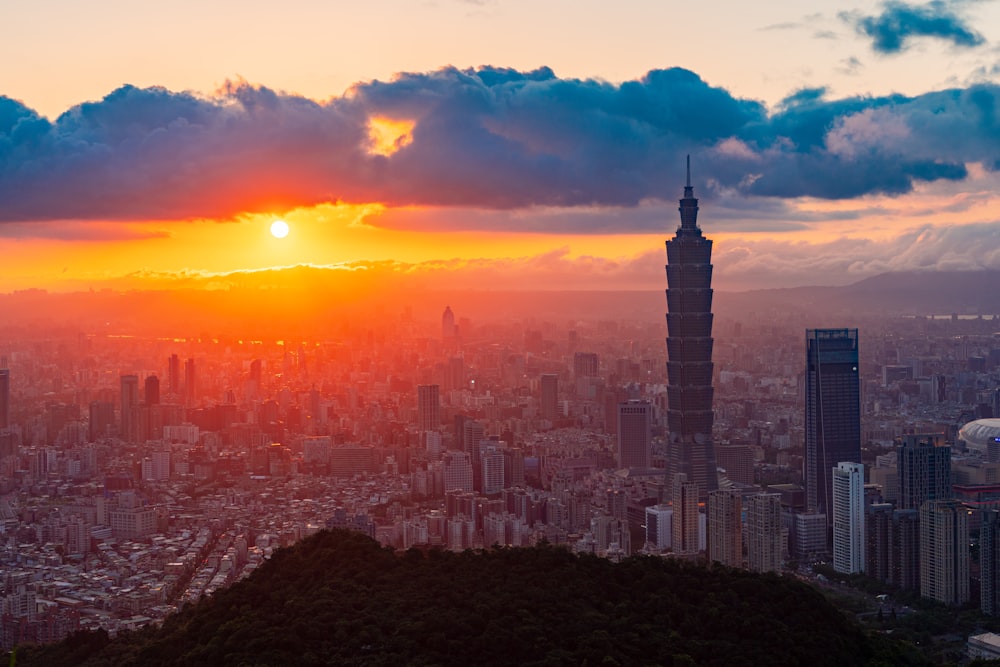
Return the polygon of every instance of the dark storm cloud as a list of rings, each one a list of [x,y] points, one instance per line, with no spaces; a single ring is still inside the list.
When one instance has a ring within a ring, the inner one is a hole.
[[[940,39],[959,47],[974,47],[985,43],[983,36],[971,28],[966,21],[953,11],[952,6],[957,3],[935,0],[924,5],[917,5],[892,1],[884,3],[882,12],[877,15],[865,15],[855,12],[840,14],[843,19],[854,26],[859,32],[872,39],[872,47],[875,51],[886,54],[898,53],[906,49],[911,39],[919,37],[930,37]]]
[[[992,170],[1000,154],[999,87],[986,84],[919,95],[828,99],[825,89],[804,89],[787,98],[771,113],[758,101],[737,98],[684,69],[655,70],[638,80],[615,84],[597,80],[560,79],[548,67],[526,72],[492,67],[471,70],[450,68],[358,84],[344,95],[322,103],[241,82],[228,84],[213,97],[125,86],[99,101],[80,104],[51,122],[18,102],[0,96],[0,221],[95,219],[130,220],[229,218],[246,212],[275,211],[335,201],[513,211],[537,208],[633,208],[651,201],[676,199],[683,180],[684,154],[691,153],[698,196],[728,202],[751,220],[764,200],[750,197],[840,199],[879,193],[906,193],[919,181],[962,180],[968,163],[980,162]],[[412,139],[389,157],[373,152],[367,123],[379,117],[413,122]],[[595,227],[592,216],[548,216],[553,231]],[[640,232],[652,223],[642,211],[600,223]]]

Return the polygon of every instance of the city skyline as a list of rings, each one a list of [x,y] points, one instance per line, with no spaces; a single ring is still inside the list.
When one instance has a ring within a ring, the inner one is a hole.
[[[2,162],[0,245],[3,289],[215,289],[249,282],[278,267],[318,266],[353,290],[360,273],[383,279],[402,273],[423,285],[536,289],[654,289],[658,247],[686,152],[699,164],[696,188],[717,214],[714,234],[721,289],[848,283],[887,271],[998,268],[995,130],[997,7],[994,3],[890,3],[872,6],[842,2],[806,16],[789,2],[752,10],[732,2],[723,12],[634,1],[621,8],[579,7],[568,25],[555,4],[451,2],[379,13],[379,41],[368,30],[344,31],[341,39],[287,39],[296,30],[311,35],[330,26],[374,25],[370,10],[300,1],[277,15],[262,5],[239,10],[175,7],[127,11],[111,0],[49,16],[43,6],[5,7],[4,22],[20,27],[0,48],[4,61],[23,64],[0,73]],[[670,40],[660,39],[660,25],[704,25],[731,50],[720,50],[699,31],[672,31]],[[289,234],[277,239],[268,231],[277,217],[288,221]],[[265,25],[285,36],[257,42]]]

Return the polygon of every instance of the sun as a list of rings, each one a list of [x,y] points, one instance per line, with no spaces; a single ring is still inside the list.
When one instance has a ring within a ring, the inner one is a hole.
[[[271,234],[276,238],[285,238],[289,233],[289,225],[283,220],[278,219],[273,222],[270,227]]]

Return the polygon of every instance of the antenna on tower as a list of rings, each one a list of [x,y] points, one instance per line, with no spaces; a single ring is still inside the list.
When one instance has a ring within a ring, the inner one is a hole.
[[[686,187],[691,188],[691,182],[690,159],[690,154],[687,154],[687,168]]]

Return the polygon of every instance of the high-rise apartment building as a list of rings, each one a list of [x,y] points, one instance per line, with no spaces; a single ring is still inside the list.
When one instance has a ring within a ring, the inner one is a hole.
[[[491,444],[481,446],[480,463],[483,495],[491,496],[500,494],[505,487],[504,454],[498,441]]]
[[[858,343],[857,329],[816,329],[806,331],[805,415],[805,483],[807,508],[812,512],[826,514],[828,531],[832,526],[832,471],[840,461],[861,461],[860,398]]]
[[[898,508],[903,509],[918,509],[927,500],[947,499],[952,497],[951,466],[951,448],[945,444],[943,435],[937,434],[904,435],[902,446],[897,451],[898,491]]]
[[[730,567],[739,568],[743,563],[742,542],[742,500],[740,492],[735,489],[719,489],[708,494],[707,508],[708,556],[710,561],[718,562]]]
[[[995,616],[1000,614],[1000,510],[994,509],[987,509],[982,511],[982,517],[979,543],[980,551],[980,608],[982,613]]]
[[[618,467],[623,468],[650,468],[652,432],[652,404],[647,401],[633,400],[618,405],[617,416],[618,424],[617,428],[618,436]]]
[[[697,223],[698,201],[694,196],[690,180],[690,158],[688,158],[687,181],[679,207],[681,222],[674,237],[666,242],[667,303],[668,399],[668,473],[671,479],[677,474],[685,474],[705,495],[718,488],[717,467],[712,437],[713,422],[712,301],[712,241],[704,237]]]
[[[434,430],[440,427],[441,423],[440,398],[439,385],[419,385],[417,388],[417,398],[418,426],[419,430],[424,431]]]
[[[781,494],[770,493],[752,495],[747,498],[747,568],[754,572],[777,572],[781,568],[783,548]]]
[[[145,379],[144,386],[144,403],[148,406],[160,404],[160,385],[158,377],[154,375],[150,375]]]
[[[471,458],[466,452],[450,451],[444,455],[444,491],[460,490],[469,492],[473,491],[473,468]]]
[[[951,605],[961,605],[969,600],[969,566],[970,562],[968,520],[969,510],[957,500],[947,499],[943,500],[928,500],[922,504],[919,511],[920,557],[920,596]]]
[[[120,435],[126,442],[137,442],[139,434],[139,379],[137,375],[131,374],[120,376]]]
[[[832,471],[833,495],[832,501],[833,515],[833,568],[838,572],[851,574],[865,572],[865,541],[864,470],[863,464],[850,462],[841,462]]]
[[[185,361],[184,367],[185,379],[185,393],[187,405],[195,405],[197,398],[197,384],[195,359],[190,358]]]
[[[700,490],[697,482],[689,481],[682,472],[674,476],[672,487],[673,491],[672,538],[672,549],[675,554],[684,555],[693,555],[699,553],[699,515],[698,502]]]
[[[0,429],[4,429],[10,426],[10,371],[6,368],[0,368]]]
[[[541,418],[552,421],[555,420],[558,414],[558,374],[542,374],[540,378],[540,414]]]

